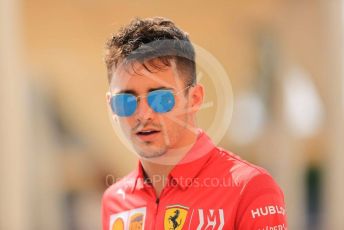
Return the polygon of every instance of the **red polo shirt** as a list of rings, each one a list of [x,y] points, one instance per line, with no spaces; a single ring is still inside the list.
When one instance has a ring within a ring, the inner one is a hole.
[[[108,188],[103,195],[102,212],[103,230],[117,230],[142,229],[151,230],[155,229],[162,230],[179,230],[183,229],[200,230],[220,229],[229,230],[247,230],[251,229],[260,230],[278,230],[287,229],[286,214],[283,193],[267,171],[243,160],[231,153],[215,146],[205,133],[201,132],[195,144],[180,163],[174,167],[167,178],[167,184],[162,191],[159,200],[156,196],[154,189],[149,182],[144,181],[142,166],[140,162],[137,169],[121,180]]]

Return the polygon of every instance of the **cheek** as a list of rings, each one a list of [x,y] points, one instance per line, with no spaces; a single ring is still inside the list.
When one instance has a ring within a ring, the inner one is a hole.
[[[179,121],[179,125],[183,126],[186,121],[186,117],[187,118],[190,112],[188,111],[189,107],[188,101],[184,99],[184,100],[179,101],[176,105],[176,107],[173,111],[172,109],[172,116]]]
[[[134,120],[129,118],[119,118],[119,122],[122,129],[123,130],[127,132],[130,132],[133,126],[133,124]]]
[[[187,114],[185,111],[179,110],[177,111],[171,111],[168,115],[168,116],[160,118],[160,122],[162,126],[164,126],[166,130],[170,131],[170,133],[174,133],[181,129],[183,127],[184,127],[187,122]]]
[[[170,144],[172,145],[178,141],[182,133],[185,126],[182,124],[185,124],[185,118],[182,118],[186,115],[179,115],[177,116],[171,116],[173,117],[173,121],[170,117],[165,117],[161,119],[161,124],[163,127],[165,138],[167,138]],[[176,119],[177,121],[177,122],[175,121]]]

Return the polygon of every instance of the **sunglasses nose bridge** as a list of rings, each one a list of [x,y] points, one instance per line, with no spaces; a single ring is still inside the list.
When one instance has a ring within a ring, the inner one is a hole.
[[[135,114],[138,118],[144,119],[147,120],[153,116],[153,111],[151,107],[149,105],[147,101],[147,98],[143,97],[145,98],[137,98],[137,108]]]

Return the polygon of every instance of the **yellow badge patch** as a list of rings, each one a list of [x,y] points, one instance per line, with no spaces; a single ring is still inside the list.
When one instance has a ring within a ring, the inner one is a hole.
[[[112,227],[112,230],[124,230],[124,222],[122,218],[118,218],[114,223]]]
[[[142,207],[142,208],[133,209],[126,211],[114,214],[110,216],[110,230],[144,230],[146,211],[146,207]]]
[[[142,230],[143,228],[143,221],[144,215],[142,213],[139,213],[132,215],[130,218],[129,230]]]
[[[188,209],[190,208],[180,205],[173,205],[171,206],[167,206],[166,209],[164,219],[164,229],[167,230],[180,230],[182,229],[186,219],[188,213]]]

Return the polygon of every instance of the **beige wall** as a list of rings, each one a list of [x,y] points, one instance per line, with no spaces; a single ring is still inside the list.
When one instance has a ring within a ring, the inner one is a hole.
[[[8,213],[6,229],[31,229],[27,226],[43,226],[52,229],[64,229],[63,216],[58,214],[61,210],[59,197],[68,192],[91,194],[91,212],[95,217],[100,209],[97,201],[105,187],[104,176],[108,174],[123,176],[135,166],[136,159],[114,134],[108,117],[105,99],[107,84],[105,68],[102,61],[104,42],[111,34],[135,16],[143,17],[158,16],[169,17],[190,34],[192,41],[209,51],[219,60],[229,74],[234,92],[234,99],[243,92],[248,92],[255,88],[261,69],[259,39],[262,34],[277,44],[274,78],[276,83],[273,93],[274,101],[270,104],[269,119],[260,136],[253,143],[237,144],[228,134],[220,144],[269,169],[285,192],[291,229],[306,229],[305,208],[304,174],[309,163],[323,164],[327,171],[326,180],[328,187],[324,196],[331,196],[326,207],[329,215],[323,214],[327,229],[343,226],[338,199],[344,186],[334,181],[342,172],[341,167],[343,148],[341,142],[343,123],[343,112],[338,105],[338,94],[343,93],[343,85],[337,84],[342,78],[340,63],[341,58],[336,52],[339,45],[337,25],[339,12],[339,1],[291,1],[273,0],[251,1],[217,1],[211,4],[205,1],[180,1],[174,2],[150,1],[108,1],[74,0],[48,1],[38,0],[22,1],[17,5],[11,1],[2,0],[6,9],[11,9],[15,16],[2,14],[10,27],[1,24],[5,35],[1,34],[2,69],[9,67],[10,72],[1,72],[0,84],[6,97],[2,97],[2,105],[10,101],[16,106],[10,111],[2,108],[1,138],[5,144],[1,170],[14,172],[3,176],[8,185],[2,193],[2,199],[11,205],[8,197],[21,197],[14,204],[12,210],[23,210],[12,216]],[[294,137],[284,119],[282,85],[284,75],[294,64],[306,70],[314,83],[326,110],[325,121],[318,132],[304,139]],[[23,100],[26,82],[39,88],[38,97],[50,97],[44,104],[52,107],[62,125],[73,138],[72,142],[60,141],[54,133],[56,128],[45,115],[36,117],[30,110],[30,102]],[[47,218],[39,225],[40,217],[30,219],[27,211],[39,196],[45,197],[40,203],[39,213],[47,209],[54,210],[47,214]],[[41,190],[40,196],[19,192],[28,180],[38,180],[36,189],[28,188],[31,192]],[[39,128],[40,132],[34,132],[27,127],[33,123]],[[96,226],[100,223],[98,215],[88,226]],[[5,161],[19,161],[14,168]],[[24,220],[16,225],[11,221],[17,218]],[[21,202],[27,198],[33,203]],[[26,148],[36,142],[36,147]],[[35,172],[29,176],[26,171]],[[212,117],[211,110],[206,116]],[[33,170],[32,165],[40,166]]]
[[[32,77],[36,80],[45,83],[49,89],[53,91],[66,122],[77,132],[85,138],[110,161],[114,160],[113,145],[120,146],[118,153],[127,152],[117,141],[109,124],[105,103],[105,93],[107,89],[106,74],[102,59],[104,43],[110,34],[126,23],[135,16],[144,17],[160,15],[168,17],[176,21],[178,25],[190,33],[191,39],[197,44],[205,48],[217,58],[229,73],[235,93],[251,88],[255,81],[258,64],[256,38],[261,30],[269,32],[280,42],[279,53],[282,65],[288,65],[292,62],[298,63],[308,70],[318,85],[321,95],[323,90],[321,82],[327,67],[322,64],[323,59],[325,34],[324,30],[325,16],[319,4],[309,4],[309,1],[261,1],[257,2],[241,1],[234,2],[218,1],[215,5],[204,2],[189,1],[182,4],[173,4],[154,1],[149,1],[143,4],[137,1],[128,2],[116,1],[106,1],[101,3],[93,1],[65,1],[53,2],[34,0],[24,2],[24,30],[26,53],[26,59],[30,67]],[[119,169],[122,175],[128,169]],[[128,157],[128,163],[132,161],[133,157]]]

